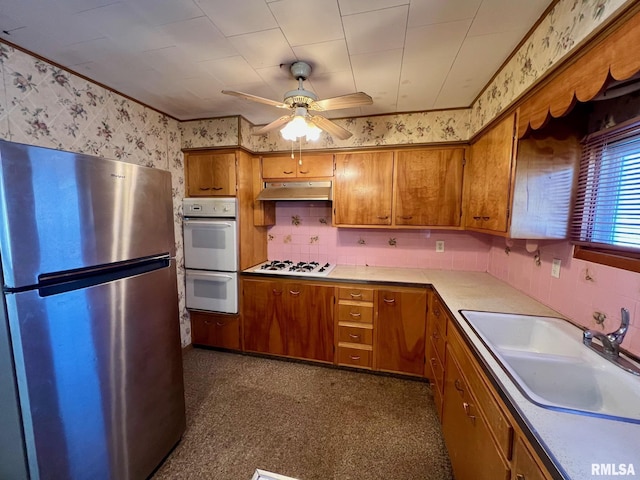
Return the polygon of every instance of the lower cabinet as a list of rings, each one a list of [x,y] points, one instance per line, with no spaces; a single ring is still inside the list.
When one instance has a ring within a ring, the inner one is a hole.
[[[334,331],[333,322],[334,288],[329,286],[282,280],[265,280],[243,279],[242,283],[243,301],[243,329],[244,349],[248,351],[273,354],[327,362],[333,362],[334,353],[333,349]]]
[[[220,314],[197,311],[190,311],[191,323],[192,344],[197,345],[215,347],[233,350],[240,350],[241,346],[240,341],[240,319],[239,315],[234,315]]]
[[[377,369],[417,376],[424,376],[425,366],[425,347],[427,304],[427,289],[394,288],[396,289],[378,289],[377,306],[378,321],[377,326],[377,341],[375,349]]]

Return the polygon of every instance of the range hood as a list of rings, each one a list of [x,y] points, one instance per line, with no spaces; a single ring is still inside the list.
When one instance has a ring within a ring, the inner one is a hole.
[[[328,201],[332,200],[332,181],[303,181],[301,182],[265,182],[263,190],[257,195],[257,200],[276,200],[281,201],[304,200]]]

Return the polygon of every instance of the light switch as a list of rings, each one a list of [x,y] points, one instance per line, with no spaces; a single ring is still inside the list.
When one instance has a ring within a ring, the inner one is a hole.
[[[551,276],[555,278],[559,278],[560,276],[560,272],[561,260],[559,259],[553,259],[551,272]]]

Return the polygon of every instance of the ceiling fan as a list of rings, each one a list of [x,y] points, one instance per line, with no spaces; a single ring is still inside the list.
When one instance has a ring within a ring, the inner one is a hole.
[[[319,100],[314,93],[303,88],[303,81],[307,79],[311,72],[311,66],[305,62],[297,61],[290,66],[291,73],[298,82],[298,88],[285,93],[283,102],[273,100],[241,92],[223,89],[222,93],[285,109],[291,110],[290,114],[282,116],[274,121],[253,132],[254,136],[263,134],[287,124],[282,130],[283,138],[294,140],[306,134],[308,139],[317,139],[322,129],[331,135],[343,140],[348,138],[353,134],[334,122],[320,115],[311,114],[310,111],[325,111],[349,108],[372,104],[373,100],[370,96],[362,92],[350,94]]]

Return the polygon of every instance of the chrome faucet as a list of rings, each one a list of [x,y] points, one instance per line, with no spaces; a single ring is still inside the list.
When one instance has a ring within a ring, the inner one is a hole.
[[[628,329],[630,321],[629,316],[629,311],[625,308],[621,308],[621,325],[616,331],[606,334],[593,330],[586,330],[583,334],[583,343],[587,346],[597,351],[600,351],[592,344],[592,340],[595,338],[601,341],[602,345],[602,353],[607,357],[617,358],[619,355],[620,346]]]

